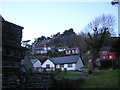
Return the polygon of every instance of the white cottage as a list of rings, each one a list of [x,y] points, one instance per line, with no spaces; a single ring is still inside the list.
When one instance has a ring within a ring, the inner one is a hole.
[[[40,72],[41,70],[41,66],[42,68],[41,63],[39,59],[30,59],[31,62],[33,66],[34,70],[35,71],[36,71]]]
[[[45,61],[42,66],[42,68],[53,69],[53,70],[57,69],[61,69],[62,71],[66,68],[68,70],[77,70],[82,67],[84,66],[83,62],[79,56],[80,55],[77,55],[73,56],[68,56],[62,57],[50,58]]]

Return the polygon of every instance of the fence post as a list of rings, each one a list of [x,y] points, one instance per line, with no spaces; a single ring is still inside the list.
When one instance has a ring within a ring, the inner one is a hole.
[[[64,72],[66,75],[67,71],[67,68],[64,68]]]

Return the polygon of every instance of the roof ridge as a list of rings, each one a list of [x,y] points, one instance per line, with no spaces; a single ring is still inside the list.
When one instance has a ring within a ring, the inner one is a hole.
[[[65,57],[69,57],[76,56],[80,56],[78,55],[72,55],[70,56],[62,56]],[[61,57],[52,57],[54,58],[50,58],[48,59],[59,58],[63,58]]]
[[[36,61],[33,62],[33,64],[37,62],[39,60],[37,59],[31,59]]]
[[[63,63],[74,63],[78,61],[79,57],[79,55],[73,55],[75,56],[71,56],[59,57],[53,58],[49,58],[50,61],[56,64],[57,64],[60,63],[58,64]]]

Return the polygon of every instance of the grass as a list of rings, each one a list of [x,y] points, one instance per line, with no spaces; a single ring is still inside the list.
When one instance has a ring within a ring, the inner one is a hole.
[[[88,68],[88,64],[85,64],[84,67],[87,68]]]
[[[80,86],[80,88],[118,88],[118,77],[120,77],[120,69],[118,70],[107,70],[93,71],[93,73],[88,77],[89,78],[85,80]]]
[[[76,73],[79,71],[67,71],[66,75],[65,72],[59,72],[54,75],[57,77],[79,77],[80,75],[80,73]]]

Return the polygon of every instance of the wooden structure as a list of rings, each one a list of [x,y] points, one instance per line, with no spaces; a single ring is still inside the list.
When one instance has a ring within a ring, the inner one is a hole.
[[[52,88],[54,85],[54,73],[46,73],[48,72],[37,73],[33,72],[35,73],[21,73],[21,83],[20,81],[21,85],[20,83],[20,88],[23,90],[36,89],[34,90],[39,89],[45,89],[45,90],[49,88]]]
[[[20,66],[19,67],[21,59],[23,59],[24,55],[25,55],[25,51],[26,49],[22,47],[21,47],[22,31],[23,27],[17,25],[10,22],[6,21],[1,17],[0,17],[2,21],[1,20],[2,24],[2,87],[3,89],[10,88],[18,88],[19,86],[19,82]]]

